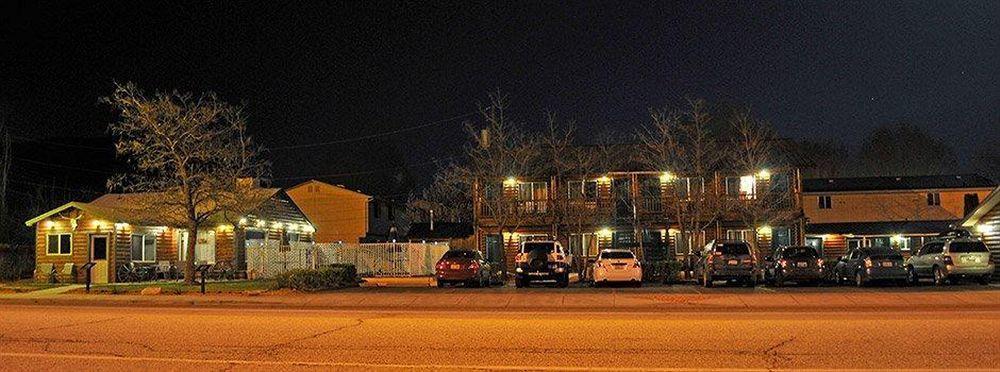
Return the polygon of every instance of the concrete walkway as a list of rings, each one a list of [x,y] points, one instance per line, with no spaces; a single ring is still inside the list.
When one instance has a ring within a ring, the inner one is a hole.
[[[67,285],[27,292],[8,294],[0,294],[0,299],[5,299],[9,298],[14,299],[30,299],[51,298],[77,289],[84,288],[86,285],[78,284],[69,284]]]

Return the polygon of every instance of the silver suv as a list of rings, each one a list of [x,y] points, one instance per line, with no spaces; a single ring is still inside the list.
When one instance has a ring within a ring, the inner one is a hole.
[[[967,237],[962,237],[949,240],[936,241],[925,244],[907,260],[905,264],[910,282],[915,283],[921,278],[933,278],[936,285],[942,285],[950,281],[956,281],[960,279],[976,279],[981,284],[985,285],[989,283],[994,267],[990,260],[990,253],[986,245],[978,239]]]

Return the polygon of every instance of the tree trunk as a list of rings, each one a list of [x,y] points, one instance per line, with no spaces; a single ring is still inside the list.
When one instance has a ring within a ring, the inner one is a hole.
[[[189,228],[187,245],[184,249],[187,251],[184,270],[185,284],[194,284],[195,264],[195,256],[198,234],[198,226],[196,225]]]

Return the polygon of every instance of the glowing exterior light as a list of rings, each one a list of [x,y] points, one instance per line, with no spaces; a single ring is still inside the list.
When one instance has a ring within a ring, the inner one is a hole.
[[[512,186],[517,185],[518,181],[514,176],[510,176],[503,181],[503,184],[506,186]]]
[[[991,233],[995,231],[995,227],[991,225],[985,224],[980,224],[976,226],[976,231],[981,234],[986,234]]]
[[[758,179],[768,179],[771,177],[771,173],[766,169],[761,169],[756,175]]]
[[[46,220],[44,223],[44,227],[47,229],[53,229],[55,226],[55,222],[50,220]]]
[[[901,234],[898,234],[891,236],[891,240],[899,242],[903,240],[904,239],[902,235]]]
[[[598,178],[597,181],[600,183],[610,183],[611,179],[609,176],[605,175]]]
[[[281,222],[274,222],[272,225],[273,228],[277,229],[281,229],[283,225]]]
[[[257,227],[262,228],[266,226],[266,222],[263,220],[258,220],[256,223],[256,225]]]
[[[240,218],[238,222],[239,225],[246,225],[247,223],[247,219],[245,218]]]
[[[764,225],[757,229],[758,233],[762,235],[771,235],[772,231],[772,229],[770,226],[766,225]]]
[[[610,237],[612,234],[612,232],[610,228],[605,227],[597,231],[597,235],[601,237]]]
[[[673,181],[675,177],[672,173],[668,172],[663,172],[659,177],[660,181],[663,183],[668,183]]]
[[[117,230],[123,230],[128,228],[129,226],[129,224],[124,222],[117,222],[119,223],[115,223],[114,225]]]

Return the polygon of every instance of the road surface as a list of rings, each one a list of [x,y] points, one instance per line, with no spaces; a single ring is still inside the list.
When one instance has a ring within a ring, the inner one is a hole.
[[[1000,370],[1000,311],[974,310],[863,312],[656,312],[556,312],[370,311],[156,308],[128,307],[71,307],[0,305],[0,365],[4,371],[25,370],[388,370],[412,369],[459,370],[475,369],[540,370],[709,370],[839,368]]]

